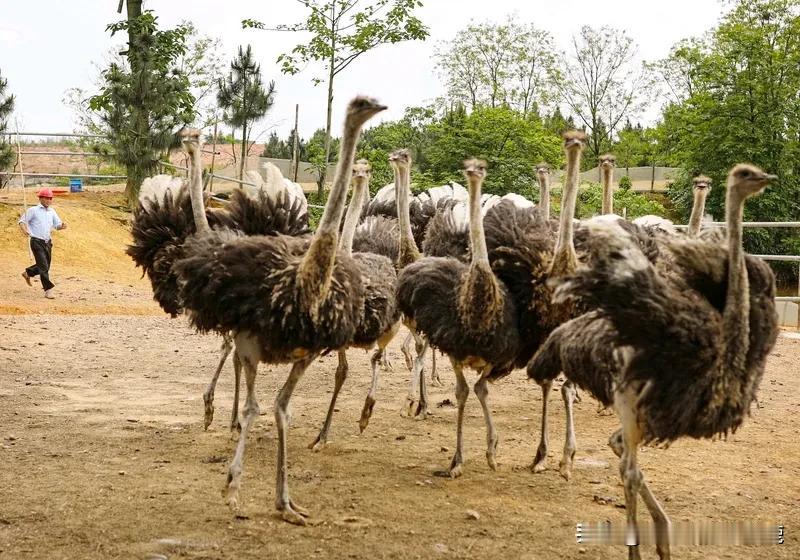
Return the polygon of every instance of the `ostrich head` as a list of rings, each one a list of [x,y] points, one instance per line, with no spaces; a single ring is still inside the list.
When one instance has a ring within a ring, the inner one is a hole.
[[[486,175],[487,164],[485,160],[473,159],[464,160],[464,174],[468,182],[472,184],[483,181]]]
[[[728,187],[730,191],[744,199],[759,194],[764,190],[768,183],[777,179],[776,175],[768,174],[756,166],[749,164],[738,164],[731,169],[728,178]]]
[[[584,132],[577,130],[566,131],[563,135],[564,143],[564,148],[567,153],[577,151],[581,151],[585,148],[587,141],[587,136]]]
[[[357,96],[350,101],[347,110],[346,120],[359,127],[366,123],[371,117],[387,108],[387,106],[380,104],[376,99],[364,96]]]
[[[605,154],[598,157],[598,162],[600,167],[605,170],[614,168],[616,164],[616,157],[610,154]]]
[[[702,175],[693,178],[692,182],[694,191],[701,190],[706,190],[711,191],[711,185],[712,181],[709,177]]]
[[[368,183],[371,178],[372,171],[369,162],[365,159],[359,159],[354,163],[352,173],[353,180],[357,185],[362,186]]]
[[[537,164],[535,168],[538,178],[542,180],[550,175],[551,171],[549,164],[545,162],[540,162],[542,163]]]
[[[392,152],[389,156],[390,165],[398,171],[407,169],[411,164],[412,160],[408,149],[399,149]]]
[[[191,154],[197,149],[198,149],[201,141],[201,132],[199,129],[191,128],[184,128],[179,133],[184,149]]]

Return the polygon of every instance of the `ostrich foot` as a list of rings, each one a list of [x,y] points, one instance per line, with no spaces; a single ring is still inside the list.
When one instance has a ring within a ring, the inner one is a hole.
[[[637,545],[631,545],[633,546],[628,546],[628,556],[629,560],[641,560],[640,552],[639,550],[639,546]]]
[[[384,351],[383,356],[381,360],[381,368],[383,371],[392,372],[395,370],[388,356],[388,352]]]
[[[308,448],[315,452],[319,452],[328,444],[327,439],[327,432],[323,430],[318,435],[312,443],[308,445]]]
[[[280,513],[281,519],[295,525],[305,526],[307,522],[305,518],[309,516],[309,512],[292,501],[290,499],[289,502],[285,504],[277,504],[277,508]]]
[[[406,417],[413,418],[415,415],[415,410],[417,410],[419,405],[417,400],[410,396],[407,396],[405,402],[404,406],[401,412],[401,415]]]
[[[434,476],[455,479],[459,477],[463,474],[463,461],[461,452],[457,450],[452,459],[449,468],[446,470],[442,470],[434,471]]]
[[[548,469],[546,465],[547,457],[547,450],[541,446],[537,449],[537,453],[533,462],[530,467],[531,471],[534,473],[539,473],[543,472]]]
[[[234,434],[240,434],[242,430],[241,422],[237,419],[239,418],[235,418],[231,420],[230,429],[231,433]]]
[[[489,443],[486,453],[486,457],[488,465],[493,471],[497,470],[496,454],[499,441],[499,438],[495,438],[494,440]]]
[[[444,384],[441,379],[438,373],[439,372],[434,372],[432,376],[431,377],[431,385],[435,387],[444,387]]]
[[[226,502],[230,508],[235,514],[239,514],[241,506],[239,498],[239,494],[241,483],[241,468],[235,465],[230,466],[225,487],[223,490],[223,494],[226,498]]]
[[[427,403],[423,401],[420,401],[416,409],[414,416],[414,420],[425,420],[428,416]]]
[[[571,477],[571,473],[572,469],[575,452],[573,451],[568,456],[563,457],[559,464],[559,473],[565,480],[569,481]]]
[[[368,395],[366,398],[359,422],[360,433],[363,433],[367,427],[373,411],[376,401],[376,400]]]
[[[212,394],[207,393],[203,393],[204,407],[204,430],[207,430],[212,422],[214,413],[213,398]]]

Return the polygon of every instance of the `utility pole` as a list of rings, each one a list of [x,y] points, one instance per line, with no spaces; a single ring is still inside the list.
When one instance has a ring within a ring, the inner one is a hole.
[[[293,181],[297,182],[298,175],[299,161],[299,140],[298,133],[299,111],[299,104],[296,104],[295,126],[294,128],[292,164],[293,170]]]

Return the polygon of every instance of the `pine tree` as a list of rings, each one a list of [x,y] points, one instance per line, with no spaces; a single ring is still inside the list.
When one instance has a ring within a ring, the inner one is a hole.
[[[12,146],[8,141],[7,133],[8,119],[14,108],[15,97],[6,93],[7,82],[0,73],[0,172],[10,168],[15,159],[15,155]],[[0,187],[5,186],[10,177],[3,174],[0,178]]]

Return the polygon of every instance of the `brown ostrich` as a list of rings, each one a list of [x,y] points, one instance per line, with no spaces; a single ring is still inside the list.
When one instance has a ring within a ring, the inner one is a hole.
[[[229,505],[238,510],[243,461],[248,431],[260,413],[254,392],[258,363],[292,363],[291,372],[276,398],[275,418],[278,435],[278,448],[275,504],[283,519],[291,523],[304,524],[307,513],[289,497],[287,457],[287,408],[295,386],[307,368],[321,352],[342,348],[352,341],[363,318],[365,296],[360,270],[352,258],[338,251],[339,230],[351,177],[353,156],[361,128],[368,119],[386,108],[370,98],[356,97],[348,105],[335,179],[319,226],[310,241],[287,236],[243,237],[226,232],[208,232],[198,224],[198,234],[185,243],[185,256],[175,264],[181,283],[181,296],[193,324],[200,331],[223,329],[235,332],[236,349],[245,371],[247,393],[241,432],[235,455],[229,468],[227,490]],[[202,198],[193,192],[193,202],[202,208]],[[195,217],[202,220],[204,214],[198,211]]]
[[[464,367],[476,369],[480,374],[474,388],[482,407],[487,428],[487,462],[492,469],[496,468],[496,452],[498,440],[488,401],[488,381],[503,377],[511,371],[519,346],[516,309],[505,287],[496,277],[490,268],[480,211],[481,185],[486,173],[485,161],[468,159],[465,163],[465,174],[469,183],[470,209],[470,237],[471,261],[468,265],[456,259],[444,257],[425,257],[404,268],[398,278],[398,303],[402,311],[426,337],[430,344],[449,356],[457,379],[456,394],[458,405],[457,439],[456,450],[446,474],[454,478],[462,474],[463,454],[463,422],[464,410],[469,391],[463,371]]]
[[[613,214],[613,176],[616,160],[614,156],[610,154],[604,154],[599,157],[598,161],[601,177],[602,192],[601,213],[604,215]]]
[[[726,206],[727,244],[722,244],[695,239],[669,238],[664,242],[682,273],[665,275],[645,257],[636,241],[609,223],[589,223],[592,232],[587,243],[587,266],[562,279],[555,292],[554,301],[577,299],[583,305],[598,309],[558,327],[531,363],[543,369],[565,367],[572,379],[604,403],[613,404],[623,426],[609,441],[620,458],[620,473],[624,484],[628,525],[629,558],[638,559],[637,493],[641,495],[655,522],[658,556],[663,560],[670,558],[668,517],[647,486],[637,463],[637,450],[643,442],[671,442],[681,437],[708,438],[733,432],[742,424],[755,399],[768,355],[777,337],[778,327],[774,304],[775,287],[773,271],[762,260],[745,255],[742,248],[742,220],[745,200],[760,193],[774,177],[753,166],[739,164],[729,173]]]
[[[696,237],[700,234],[702,221],[705,211],[705,205],[706,199],[711,190],[711,185],[712,181],[709,177],[702,175],[693,178],[693,204],[688,226],[687,234],[691,237]]]

